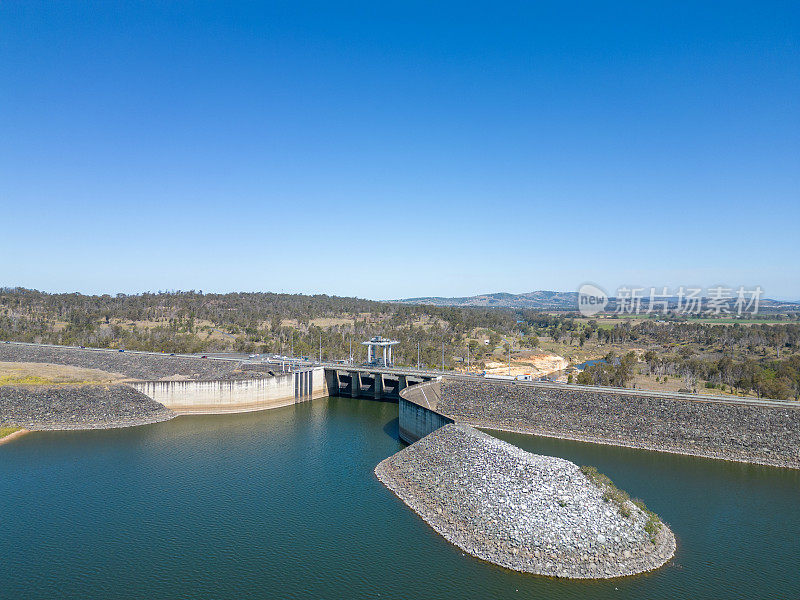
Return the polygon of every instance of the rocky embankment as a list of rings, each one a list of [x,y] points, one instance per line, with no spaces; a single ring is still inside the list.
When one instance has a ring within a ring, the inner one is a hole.
[[[443,380],[438,410],[457,421],[480,427],[513,430],[528,433],[730,460],[800,469],[800,405],[788,403],[786,408],[669,398],[586,390],[546,388],[502,382]]]
[[[0,343],[0,362],[29,362],[59,364],[91,369],[96,369],[110,373],[117,373],[128,379],[154,380],[178,377],[199,380],[235,377],[232,373],[239,367],[239,362],[232,361],[152,354],[143,354],[103,350],[74,348],[54,346],[39,346],[10,343]]]
[[[175,413],[129,386],[125,385],[64,385],[60,386],[0,386],[0,426],[13,426],[36,430],[97,429],[124,427],[165,421],[174,417]]]
[[[676,539],[668,527],[626,498],[618,503],[604,498],[609,492],[591,480],[574,464],[563,459],[532,454],[464,425],[447,425],[378,464],[375,470],[377,477],[434,529],[456,546],[476,557],[518,571],[568,578],[606,578],[630,575],[658,568],[674,555]]]

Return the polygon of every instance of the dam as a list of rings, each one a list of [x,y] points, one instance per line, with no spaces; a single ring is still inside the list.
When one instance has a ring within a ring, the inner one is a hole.
[[[266,411],[218,415],[184,415],[165,422],[123,429],[84,431],[36,431],[0,448],[0,506],[5,534],[0,537],[0,575],[4,597],[37,600],[103,598],[341,598],[343,588],[351,598],[512,598],[672,600],[688,596],[701,600],[740,597],[755,599],[799,597],[796,533],[800,528],[796,502],[800,471],[502,432],[494,434],[525,450],[596,466],[634,496],[642,497],[679,536],[676,559],[650,575],[589,582],[532,576],[504,569],[468,556],[434,532],[376,479],[372,472],[376,464],[406,447],[398,437],[397,404],[330,396]]]
[[[52,363],[97,368],[119,375],[118,385],[130,387],[177,414],[220,414],[271,409],[329,396],[398,402],[400,436],[410,444],[442,426],[456,421],[481,428],[509,431],[776,466],[800,468],[800,404],[794,402],[747,399],[517,381],[491,380],[473,376],[380,365],[302,364],[287,373],[273,365],[228,359],[217,359],[0,342],[0,361]],[[96,393],[89,384],[86,394]],[[61,393],[54,387],[53,398]]]
[[[221,363],[209,367],[202,361],[200,367],[189,360],[173,362],[185,373],[179,380],[131,379],[124,385],[182,415],[165,423],[154,422],[137,430],[157,429],[185,419],[200,419],[202,414],[219,414],[250,411],[255,417],[290,410],[292,415],[313,414],[319,402],[334,410],[341,406],[385,407],[395,414],[380,428],[392,438],[411,443],[455,422],[470,423],[484,427],[520,431],[520,422],[533,428],[542,426],[542,417],[550,426],[573,427],[576,438],[587,433],[586,426],[599,435],[605,434],[592,423],[583,423],[580,411],[575,412],[576,398],[582,402],[586,399],[566,388],[561,396],[539,386],[519,386],[505,382],[476,381],[472,378],[444,377],[440,374],[362,367],[322,365],[285,373],[249,373],[239,365]],[[793,466],[792,442],[797,436],[796,412],[784,405],[759,407],[751,420],[738,418],[737,413],[731,412],[730,426],[741,427],[746,434],[763,426],[763,415],[778,419],[783,428],[772,440],[755,439],[754,446],[725,447],[718,439],[706,436],[697,452],[681,451],[688,448],[675,447],[666,451],[703,456],[715,450],[729,454],[744,462]],[[597,390],[588,390],[591,405],[598,406],[598,399],[608,405],[599,412],[619,413],[622,404],[630,410],[618,423],[625,423],[642,410],[621,392],[599,391],[609,396],[596,396]],[[147,375],[162,368],[162,363],[176,357],[159,357],[156,361],[131,355],[117,367]],[[723,403],[700,417],[717,419],[721,411],[741,410],[740,403]],[[623,431],[623,442],[632,448],[646,448],[646,440],[638,440]],[[497,411],[492,399],[511,393],[502,404],[512,409],[511,413]],[[547,432],[530,431],[555,438],[567,437],[561,429]],[[695,409],[666,426],[677,429]],[[71,361],[89,361],[85,352],[73,352]],[[558,422],[567,412],[578,416],[575,423]],[[36,433],[14,443],[11,448],[46,434]],[[213,379],[204,379],[204,368],[218,370]],[[696,446],[698,439],[690,436],[677,441]],[[49,359],[64,349],[44,349]],[[555,413],[543,412],[540,404],[551,408]],[[527,437],[514,442],[524,448]],[[29,349],[24,349],[25,359],[31,359]],[[255,412],[264,408],[274,408],[267,413]],[[104,353],[102,361],[114,360]],[[547,392],[544,398],[538,398],[543,389]],[[697,406],[707,406],[709,402],[699,402]],[[767,459],[781,459],[771,464]],[[609,438],[602,443],[614,443]]]

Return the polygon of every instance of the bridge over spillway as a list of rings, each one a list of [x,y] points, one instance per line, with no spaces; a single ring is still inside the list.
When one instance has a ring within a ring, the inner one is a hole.
[[[443,374],[439,372],[423,370],[360,365],[347,365],[325,364],[325,375],[328,392],[330,396],[335,396],[357,398],[368,398],[378,400],[399,400],[401,391],[409,386],[435,379]]]

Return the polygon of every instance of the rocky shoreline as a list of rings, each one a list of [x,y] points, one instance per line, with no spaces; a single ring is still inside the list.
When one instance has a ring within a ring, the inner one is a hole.
[[[533,386],[511,385],[505,382],[471,382],[446,380],[442,381],[438,411],[459,422],[482,428],[508,431],[711,458],[789,468],[800,469],[800,405],[780,408],[684,400],[664,397],[648,397],[621,393],[545,388]]]
[[[675,554],[675,538],[667,526],[661,523],[656,532],[645,529],[651,516],[628,500],[618,505],[604,499],[604,490],[588,479],[576,465],[563,459],[532,454],[464,425],[447,425],[378,464],[375,475],[435,530],[452,543],[473,556],[514,570],[556,577],[591,579],[627,576],[659,568]]]
[[[665,447],[656,447],[652,445],[638,444],[632,441],[612,441],[608,439],[588,435],[568,434],[531,427],[518,426],[514,427],[500,424],[485,425],[480,422],[473,422],[468,419],[459,419],[459,423],[465,424],[481,430],[512,433],[579,442],[606,445],[641,450],[701,458],[781,468],[798,469],[794,464],[783,462],[767,461],[751,458],[733,458],[721,452],[714,453],[709,451],[700,452],[685,448],[679,450]]]
[[[61,385],[57,386],[0,386],[0,426],[14,426],[32,430],[63,430],[116,428],[155,423],[172,419],[177,414],[128,385]]]

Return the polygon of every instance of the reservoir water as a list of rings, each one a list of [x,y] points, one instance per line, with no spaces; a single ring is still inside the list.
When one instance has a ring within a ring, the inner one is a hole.
[[[641,599],[800,598],[800,472],[604,446],[501,433],[495,434],[525,449],[597,466],[624,489],[646,501],[673,528],[679,543],[675,559],[655,573],[604,582],[564,581],[514,573],[467,557],[436,534],[377,481],[372,472],[377,463],[404,446],[397,439],[397,404],[333,398],[263,412],[222,416],[187,416],[156,425],[109,431],[35,432],[0,448],[0,598],[26,599],[77,598],[454,598]]]

